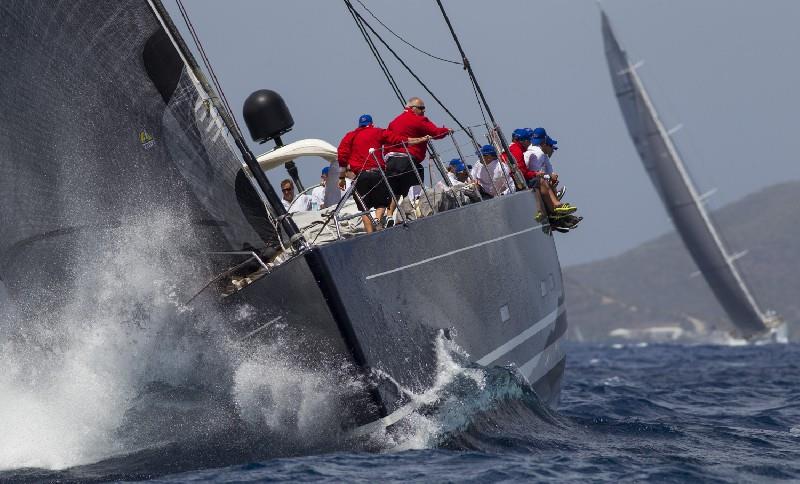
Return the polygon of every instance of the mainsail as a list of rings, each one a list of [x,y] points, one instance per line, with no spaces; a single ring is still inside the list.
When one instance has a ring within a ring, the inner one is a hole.
[[[159,13],[161,7],[157,1],[134,0],[110,2],[76,1],[38,2],[12,0],[0,2],[0,66],[0,203],[0,280],[21,297],[34,292],[32,285],[47,287],[67,277],[81,250],[115,229],[164,212],[192,226],[192,247],[200,251],[258,249],[271,245],[276,236],[263,201],[242,166],[242,154],[230,140],[230,128],[212,103],[212,96],[189,67]]]
[[[767,328],[768,317],[761,311],[754,297],[734,264],[735,258],[726,249],[704,206],[702,198],[690,178],[687,170],[669,134],[658,117],[653,104],[636,72],[636,66],[632,65],[616,39],[605,12],[601,12],[604,44],[612,81],[619,104],[630,134],[645,167],[683,241],[706,281],[733,324],[747,338],[764,332]]]

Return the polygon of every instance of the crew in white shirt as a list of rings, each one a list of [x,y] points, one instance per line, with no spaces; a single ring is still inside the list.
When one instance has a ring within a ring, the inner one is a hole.
[[[460,158],[455,158],[449,161],[447,168],[447,176],[452,187],[457,187],[465,185],[469,179],[469,172],[466,166]],[[443,181],[437,182],[437,186],[441,191],[447,186]]]
[[[514,192],[515,188],[509,167],[503,162],[499,160],[495,148],[491,145],[484,145],[480,151],[481,160],[473,166],[471,174],[472,178],[476,180],[481,194],[483,198],[492,198],[499,195],[509,194]]]
[[[553,169],[548,156],[545,152],[543,148],[546,143],[547,138],[547,134],[544,128],[537,128],[532,132],[531,143],[523,154],[525,163],[529,170],[543,173],[549,175],[553,174]]]
[[[287,212],[292,213],[302,211],[310,211],[312,208],[312,200],[308,195],[302,194],[296,197],[294,191],[294,185],[291,179],[286,179],[281,182],[282,200],[283,205]]]

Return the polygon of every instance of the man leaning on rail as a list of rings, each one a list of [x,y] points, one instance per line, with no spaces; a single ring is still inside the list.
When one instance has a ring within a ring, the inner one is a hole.
[[[398,196],[407,194],[411,187],[420,184],[419,180],[424,180],[424,170],[421,164],[426,157],[428,139],[440,139],[452,133],[452,129],[445,127],[438,127],[424,115],[426,107],[424,101],[418,97],[412,97],[408,101],[403,112],[390,122],[387,128],[401,136],[412,138],[417,137],[425,137],[424,142],[408,147],[407,153],[402,146],[387,150],[386,159],[387,175],[394,193]],[[393,215],[395,207],[393,200],[389,212],[389,216]]]

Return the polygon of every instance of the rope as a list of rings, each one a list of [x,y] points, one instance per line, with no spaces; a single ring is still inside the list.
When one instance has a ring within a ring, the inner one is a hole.
[[[396,96],[401,103],[404,103],[404,97],[398,85],[373,42],[363,25],[355,14],[353,9],[348,4],[348,9],[351,15],[362,34],[362,35],[390,85]]]
[[[434,59],[453,64],[458,65],[464,65],[460,62],[451,60],[436,56],[415,46],[396,33],[386,25],[376,16],[373,13],[361,0],[356,0],[369,14],[375,20],[388,31],[397,38],[401,41],[415,50]]]
[[[462,130],[466,131],[465,127],[419,77],[388,44],[363,17],[360,13],[357,12],[350,1],[351,0],[344,0],[344,1],[351,13],[358,18],[395,58],[433,99]],[[404,100],[402,104],[406,104]]]

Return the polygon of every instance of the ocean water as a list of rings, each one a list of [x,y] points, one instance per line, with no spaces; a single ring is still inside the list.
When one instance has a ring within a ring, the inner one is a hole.
[[[438,368],[437,391],[425,398],[425,409],[411,415],[392,432],[349,441],[327,431],[334,416],[313,405],[301,426],[297,417],[261,420],[256,427],[226,427],[225,413],[232,411],[203,395],[193,395],[183,388],[173,400],[187,406],[184,413],[186,439],[167,440],[130,452],[51,470],[35,464],[48,462],[46,454],[55,452],[58,428],[52,428],[53,440],[46,439],[49,421],[43,422],[37,442],[21,449],[0,448],[0,462],[6,462],[0,481],[43,481],[150,480],[157,482],[251,481],[448,482],[544,481],[549,482],[755,482],[800,480],[800,345],[729,346],[639,345],[618,346],[575,344],[568,346],[568,361],[560,406],[548,409],[512,368],[485,368],[469,365],[453,347]],[[308,398],[320,406],[333,397],[331,391],[299,392],[288,380],[299,375],[285,373],[278,388],[296,400]],[[35,465],[9,469],[13,459]],[[161,396],[178,391],[172,388],[152,390]],[[8,400],[0,395],[0,412],[9,412],[1,406]],[[69,445],[87,445],[78,439]]]

